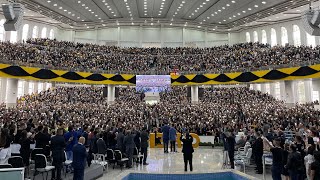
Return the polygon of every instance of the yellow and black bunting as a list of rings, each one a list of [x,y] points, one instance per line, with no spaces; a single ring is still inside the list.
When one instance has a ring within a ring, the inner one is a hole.
[[[265,70],[249,72],[230,73],[220,74],[204,74],[198,75],[200,74],[178,75],[171,75],[171,81],[172,85],[184,85],[219,84],[224,84],[247,83],[257,83],[274,81],[285,80],[294,80],[312,78],[320,78],[320,64],[318,65],[314,65],[299,67],[285,68],[273,70]]]
[[[5,64],[0,64],[0,77],[11,78],[18,78],[30,80],[45,80],[49,81],[68,82],[75,83],[98,84],[109,84],[130,85],[134,85],[136,82],[136,76],[127,74],[103,74],[83,72],[74,72],[70,71],[52,70],[45,69],[30,67],[16,66]]]

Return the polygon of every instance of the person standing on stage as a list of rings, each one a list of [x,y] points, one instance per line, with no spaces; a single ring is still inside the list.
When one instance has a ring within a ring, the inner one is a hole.
[[[184,163],[185,167],[184,170],[187,171],[187,165],[189,162],[190,170],[191,171],[193,171],[192,160],[193,156],[192,154],[194,151],[192,144],[193,140],[193,138],[188,132],[184,134],[180,137],[180,139],[183,144],[182,152],[183,154],[184,159]]]

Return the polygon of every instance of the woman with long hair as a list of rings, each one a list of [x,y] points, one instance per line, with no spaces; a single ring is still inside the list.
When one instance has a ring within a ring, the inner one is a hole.
[[[11,139],[9,135],[9,129],[5,128],[4,127],[1,131],[0,138],[0,164],[7,164],[8,162],[9,157],[11,156],[11,152],[10,145],[12,140]]]

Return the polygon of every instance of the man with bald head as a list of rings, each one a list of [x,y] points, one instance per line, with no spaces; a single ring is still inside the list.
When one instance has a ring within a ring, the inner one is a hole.
[[[84,145],[85,143],[85,139],[84,137],[80,137],[78,143],[79,144],[74,145],[73,150],[72,148],[73,154],[73,160],[72,165],[74,169],[74,175],[73,180],[83,180],[84,178],[84,174],[85,164],[87,156],[87,154],[86,149]]]

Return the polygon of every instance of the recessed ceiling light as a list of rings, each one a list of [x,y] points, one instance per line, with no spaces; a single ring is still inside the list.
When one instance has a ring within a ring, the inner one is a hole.
[[[53,4],[53,6],[57,6],[57,4]]]
[[[80,19],[80,17],[77,17],[77,19]]]
[[[226,6],[230,6],[230,4],[226,4]]]
[[[75,14],[72,14],[72,16],[75,16]]]
[[[258,6],[259,5],[255,5],[253,6],[257,8]]]
[[[236,13],[239,15],[241,15],[241,13]]]
[[[89,9],[88,11],[91,12],[93,10]]]
[[[161,16],[161,14],[158,14],[158,16]]]
[[[86,27],[89,28],[91,27]]]
[[[94,14],[94,12],[92,12],[90,13]]]
[[[236,16],[237,15],[233,15],[234,19]]]
[[[225,22],[227,20],[222,20]]]
[[[222,7],[222,9],[225,9],[225,7]]]
[[[215,30],[217,29],[213,29],[211,30]]]
[[[95,15],[96,18],[98,15]]]
[[[83,19],[82,21],[84,21]]]
[[[62,9],[62,7],[59,7],[59,9]]]
[[[215,12],[213,13],[217,14],[219,13]]]
[[[150,24],[153,25],[153,23]]]
[[[78,3],[81,3],[81,1],[78,1]]]
[[[116,14],[112,15],[115,17],[116,17]]]
[[[233,1],[230,2],[235,3],[235,1],[233,0]]]
[[[85,6],[85,4],[82,4],[82,6]]]
[[[211,14],[211,16],[214,16],[214,14]]]
[[[220,8],[218,11],[221,12]]]
[[[206,3],[207,2],[203,2],[204,6]]]
[[[172,25],[172,23],[169,24]]]
[[[201,28],[201,26],[196,26],[199,28]]]
[[[107,26],[104,24],[102,24],[102,26]]]
[[[88,7],[85,7],[85,9],[88,9]]]
[[[180,2],[183,4],[186,2],[184,1]]]
[[[266,2],[264,1],[262,1],[262,4],[266,4]]]
[[[248,8],[249,11],[253,9],[249,8]]]
[[[47,2],[50,3],[52,1],[48,0]]]
[[[241,11],[244,13],[246,13],[246,11]]]
[[[143,14],[146,16],[148,14]]]
[[[71,12],[68,12],[68,14],[71,14]]]

